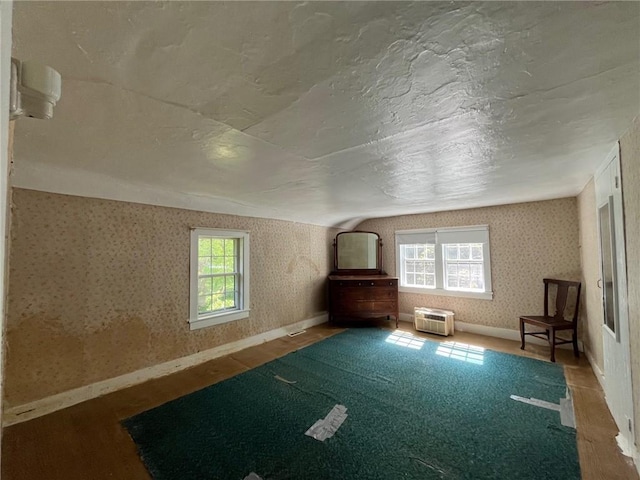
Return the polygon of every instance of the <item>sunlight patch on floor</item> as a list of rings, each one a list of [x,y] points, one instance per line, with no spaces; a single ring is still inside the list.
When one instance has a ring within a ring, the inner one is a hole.
[[[484,362],[484,348],[458,342],[451,341],[441,342],[436,351],[436,354],[442,356],[463,361],[474,364],[482,365]]]
[[[425,340],[415,336],[409,332],[401,331],[397,330],[389,335],[385,341],[388,343],[390,343],[408,348],[419,350],[424,346]]]

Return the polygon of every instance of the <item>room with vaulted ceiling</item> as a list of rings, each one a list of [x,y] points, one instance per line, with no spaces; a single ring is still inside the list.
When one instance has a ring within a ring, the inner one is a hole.
[[[0,274],[1,331],[1,479],[262,480],[299,479],[640,479],[640,2],[346,1],[4,1],[0,2]]]

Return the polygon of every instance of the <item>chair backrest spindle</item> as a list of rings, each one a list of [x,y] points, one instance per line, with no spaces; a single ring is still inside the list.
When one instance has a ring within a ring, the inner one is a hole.
[[[544,279],[544,286],[545,290],[544,297],[544,317],[548,316],[548,303],[549,295],[549,283],[548,279]]]
[[[580,298],[581,284],[580,282],[576,282],[563,280],[558,280],[545,278],[543,279],[545,286],[544,313],[545,316],[549,316],[548,306],[549,300],[549,284],[556,285],[555,310],[553,317],[557,319],[565,319],[564,313],[567,306],[567,302],[569,297],[569,291],[571,287],[576,288],[575,308],[571,320],[573,323],[577,322]]]

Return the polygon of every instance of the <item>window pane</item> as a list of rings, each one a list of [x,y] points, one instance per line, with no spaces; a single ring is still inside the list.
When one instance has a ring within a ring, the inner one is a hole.
[[[212,269],[211,273],[217,274],[224,273],[225,259],[226,258],[222,257],[218,256],[219,257],[212,257]]]
[[[213,273],[211,263],[211,257],[201,257],[203,258],[198,258],[198,275],[207,275]]]
[[[435,274],[433,275],[425,275],[425,285],[428,287],[435,288],[436,283],[435,280]]]
[[[426,265],[425,269],[426,273],[431,274],[435,274],[435,262],[427,262]]]
[[[407,273],[406,278],[407,276],[407,284],[410,285],[415,285],[415,274],[411,273]]]
[[[475,289],[484,290],[484,279],[483,264],[471,264],[471,288]]]
[[[458,250],[457,245],[445,245],[445,258],[448,260],[454,260],[458,259]]]
[[[425,278],[424,274],[416,274],[416,284],[421,286],[425,285]]]
[[[425,267],[424,262],[416,262],[415,269],[417,274],[418,273],[424,273],[424,271]]]
[[[484,278],[481,276],[474,276],[472,275],[470,284],[470,288],[474,289],[483,290],[484,290]]]
[[[224,239],[223,239],[216,238],[212,239],[212,255],[215,256],[224,256]]]
[[[426,253],[426,246],[424,245],[417,245],[416,250],[418,260],[419,259],[425,259]]]
[[[227,292],[231,291],[231,292],[235,291],[235,276],[226,276],[225,279],[225,288]]]
[[[200,257],[204,257],[211,256],[211,238],[204,238],[200,237],[198,240],[198,256]]]
[[[219,294],[214,294],[212,297],[212,310],[219,310],[224,308],[224,293],[217,293]]]
[[[447,279],[447,286],[453,288],[458,288],[458,280],[457,276],[448,276]]]
[[[232,239],[225,239],[225,256],[235,256],[235,245],[237,241],[238,240]]]
[[[483,258],[483,253],[482,244],[473,244],[471,248],[471,253],[472,257],[471,258],[475,260],[482,260]]]
[[[481,264],[471,264],[471,274],[475,276],[483,276],[483,265]]]
[[[431,244],[429,245],[427,245],[426,252],[426,258],[430,260],[435,260],[435,245]]]
[[[212,279],[210,278],[200,278],[198,281],[198,294],[199,296],[210,295],[212,292]]]
[[[459,258],[462,260],[469,260],[470,258],[471,252],[471,248],[469,244],[462,244],[460,245],[459,246]]]
[[[210,311],[209,307],[211,296],[198,296],[198,312],[201,313],[205,312]]]
[[[225,296],[224,304],[224,308],[235,308],[235,293],[233,292],[227,292]]]
[[[406,260],[407,259],[414,259],[415,257],[415,250],[413,246],[412,246],[406,245],[408,246],[404,246],[404,251]]]
[[[236,270],[235,266],[236,264],[235,259],[236,261],[235,257],[225,257],[225,273],[234,273]]]
[[[460,264],[458,270],[458,284],[459,288],[463,288],[468,289],[470,288],[470,273],[468,264]]]
[[[414,273],[415,271],[415,262],[411,261],[407,261],[405,265],[405,272],[408,273]]]
[[[213,280],[213,289],[212,293],[217,294],[223,293],[224,291],[224,286],[225,284],[224,277],[220,276],[222,277],[215,277],[211,280]]]
[[[448,263],[446,266],[446,270],[448,275],[458,275],[458,267],[456,263],[452,264]]]

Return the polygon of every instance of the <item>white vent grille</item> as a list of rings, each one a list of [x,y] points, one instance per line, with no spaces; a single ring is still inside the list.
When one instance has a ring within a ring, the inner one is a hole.
[[[416,330],[446,336],[454,334],[454,312],[446,310],[419,307],[415,307],[414,312],[414,325]]]

